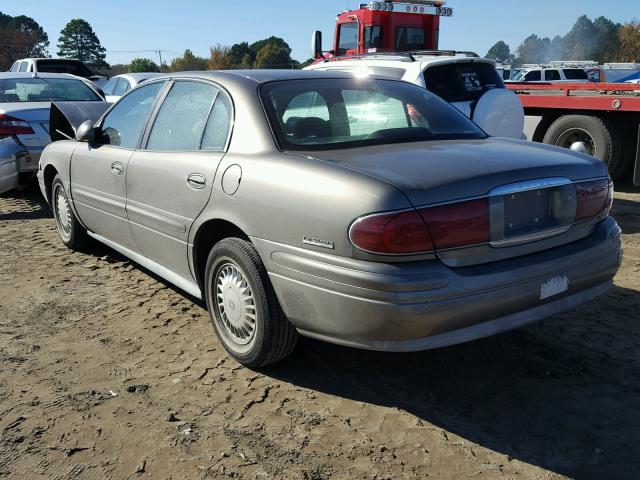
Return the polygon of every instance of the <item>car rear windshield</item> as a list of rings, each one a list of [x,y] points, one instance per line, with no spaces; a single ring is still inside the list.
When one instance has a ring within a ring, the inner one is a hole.
[[[8,103],[31,102],[68,101],[98,101],[102,100],[98,95],[81,80],[69,79],[19,78],[21,79],[0,79],[0,103],[4,102]]]
[[[67,73],[87,78],[92,76],[95,74],[81,62],[68,61],[51,59],[53,60],[37,60],[37,71],[45,73]]]
[[[489,90],[497,88],[504,88],[504,82],[492,64],[476,62],[437,65],[426,69],[424,75],[427,89],[448,102],[476,101]]]
[[[374,145],[439,140],[487,138],[483,131],[456,109],[422,88],[408,83],[376,79],[315,79],[272,82],[264,85],[260,91],[273,130],[281,148],[285,150],[323,150]]]

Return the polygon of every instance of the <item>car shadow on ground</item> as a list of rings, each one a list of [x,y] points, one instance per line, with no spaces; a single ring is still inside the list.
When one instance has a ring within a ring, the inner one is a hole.
[[[0,221],[35,220],[52,217],[52,212],[39,191],[37,186],[27,185],[18,190],[13,190],[0,195],[0,198],[8,200],[10,204],[14,203],[18,207],[13,211],[4,211],[0,210]]]
[[[443,349],[409,354],[392,354],[362,351],[302,339],[291,359],[263,370],[266,374],[299,386],[366,403],[397,408],[472,442],[519,460],[573,478],[639,478],[640,472],[640,322],[635,321],[640,304],[640,292],[617,288],[607,296],[576,311],[554,317],[537,325],[471,343]],[[618,305],[617,310],[606,315],[613,305]]]
[[[640,233],[640,202],[618,198],[615,199],[612,211],[612,215],[616,220],[620,226],[624,234],[631,234]]]

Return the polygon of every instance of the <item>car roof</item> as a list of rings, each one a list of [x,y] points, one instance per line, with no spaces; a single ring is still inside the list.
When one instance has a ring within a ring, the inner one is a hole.
[[[154,72],[138,72],[136,73],[126,73],[115,75],[110,78],[126,78],[136,80],[134,81],[139,81],[153,78],[158,77],[163,75],[162,73]]]
[[[58,58],[36,57],[31,57],[29,58],[24,58],[16,60],[14,63],[18,62],[31,61],[35,61],[44,60],[51,61],[70,62],[77,62],[82,63],[81,61],[76,59],[62,58]]]
[[[251,81],[257,83],[264,83],[276,81],[307,79],[324,79],[328,78],[345,79],[349,79],[353,77],[347,72],[322,72],[311,70],[301,70],[253,69],[251,70],[230,70],[208,71],[177,72],[169,74],[161,74],[153,80],[164,78],[203,78],[221,81]]]
[[[61,79],[72,79],[80,81],[84,81],[85,80],[74,75],[63,73],[40,73],[35,74],[30,72],[0,72],[0,79],[26,79],[31,78],[52,79],[56,78]]]
[[[410,55],[387,53],[389,54],[370,54],[355,56],[333,57],[311,65],[309,69],[320,69],[349,68],[350,65],[390,66],[396,68],[402,68],[406,70],[417,69],[421,70],[430,65],[457,64],[466,61],[470,63],[487,63],[495,66],[496,62],[492,59],[477,57],[464,53],[457,53],[453,55],[435,55],[415,53]]]

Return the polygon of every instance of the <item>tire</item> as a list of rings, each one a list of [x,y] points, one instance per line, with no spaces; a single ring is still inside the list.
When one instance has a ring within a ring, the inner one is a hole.
[[[240,363],[248,367],[257,368],[280,361],[291,354],[297,342],[297,332],[284,315],[279,304],[265,268],[255,248],[247,241],[237,238],[229,238],[221,241],[213,247],[208,257],[205,273],[205,297],[212,324],[220,341],[229,354]]]
[[[70,206],[70,202],[66,190],[62,181],[57,174],[52,183],[51,190],[51,206],[54,216],[58,233],[62,241],[67,248],[74,250],[83,250],[89,242],[89,238],[84,228],[79,222]]]
[[[543,139],[543,143],[568,148],[574,143],[579,140],[588,145],[586,153],[592,155],[605,163],[612,178],[616,179],[623,175],[626,169],[626,158],[622,135],[620,130],[615,123],[603,119],[599,117],[583,115],[566,115],[559,118],[550,125]]]

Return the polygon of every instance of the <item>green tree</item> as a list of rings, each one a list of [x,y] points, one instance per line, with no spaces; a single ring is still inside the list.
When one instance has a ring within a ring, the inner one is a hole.
[[[179,71],[198,71],[207,70],[208,66],[208,60],[202,57],[199,57],[193,54],[192,50],[186,49],[182,57],[176,58],[173,59],[170,65],[170,70],[174,72]]]
[[[252,68],[256,55],[256,51],[252,50],[247,42],[242,42],[237,44],[232,45],[230,50],[230,54],[232,62],[235,68]]]
[[[502,63],[506,62],[510,59],[511,55],[511,51],[509,45],[503,41],[499,41],[494,45],[493,45],[486,55],[487,58],[490,58]]]
[[[58,54],[60,57],[77,59],[95,68],[110,68],[105,60],[106,56],[106,49],[101,45],[97,36],[88,22],[82,19],[72,19],[63,29],[61,32],[58,45]]]
[[[136,58],[131,61],[128,69],[129,73],[154,72],[160,72],[160,68],[156,63],[151,60],[147,58]]]
[[[23,15],[14,17],[0,12],[0,70],[7,70],[18,58],[39,57],[44,57],[48,56],[47,51],[49,44],[48,36],[37,22],[31,18]]]
[[[549,57],[551,44],[551,40],[548,38],[541,38],[534,34],[532,34],[524,40],[522,44],[518,48],[518,62],[523,64],[530,63],[540,63],[549,61]]]
[[[264,69],[284,69],[293,67],[290,52],[282,46],[275,43],[268,43],[258,51],[254,65],[255,68]]]

